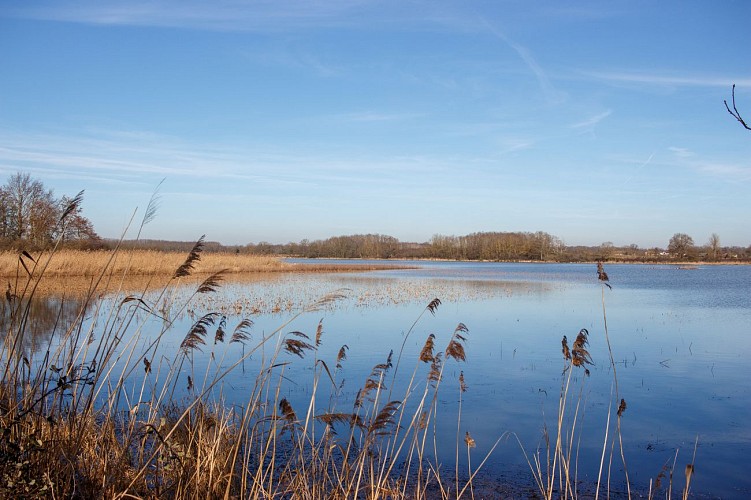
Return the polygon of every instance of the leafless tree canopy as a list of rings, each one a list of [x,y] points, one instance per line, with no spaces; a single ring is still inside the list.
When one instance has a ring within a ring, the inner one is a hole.
[[[0,186],[0,247],[19,246],[35,248],[44,248],[50,245],[60,237],[66,242],[89,245],[100,240],[89,220],[82,215],[80,203],[71,203],[77,199],[64,196],[59,199],[55,198],[52,190],[45,188],[41,181],[34,179],[27,173],[17,173],[12,175],[4,185]]]

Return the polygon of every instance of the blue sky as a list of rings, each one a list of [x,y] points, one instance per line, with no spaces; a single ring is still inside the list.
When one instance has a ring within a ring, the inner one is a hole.
[[[724,245],[751,245],[751,136],[723,108],[735,83],[738,109],[751,122],[751,1],[477,2],[419,1],[219,1],[3,0],[0,8],[0,180],[18,171],[29,172],[61,196],[85,189],[84,211],[103,237],[118,237],[135,209],[139,217],[162,178],[160,212],[142,235],[148,238],[193,240],[205,233],[207,239],[232,244],[265,241],[280,243],[355,233],[382,233],[407,241],[428,241],[433,234],[460,235],[478,231],[548,231],[570,245],[611,243],[665,247],[674,232],[688,233],[700,245],[716,232]]]

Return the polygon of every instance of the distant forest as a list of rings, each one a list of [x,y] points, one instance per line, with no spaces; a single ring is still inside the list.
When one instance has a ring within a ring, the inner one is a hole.
[[[751,247],[721,247],[719,236],[713,235],[705,245],[696,245],[691,237],[683,233],[677,233],[670,239],[666,248],[640,248],[636,245],[616,246],[609,242],[596,246],[567,246],[557,237],[544,232],[482,232],[459,236],[434,235],[427,243],[402,242],[391,236],[374,234],[338,236],[316,241],[303,240],[298,243],[274,244],[263,242],[255,244],[228,246],[215,242],[204,242],[204,252],[227,252],[307,258],[375,259],[433,259],[489,261],[588,262],[599,261],[622,262],[751,262]],[[144,248],[168,251],[189,251],[195,242],[183,242],[152,240],[124,241],[125,248]]]
[[[597,246],[566,246],[560,238],[542,231],[534,232],[481,232],[460,236],[434,235],[427,243],[402,242],[392,236],[377,234],[364,234],[337,236],[322,240],[303,240],[298,243],[274,244],[264,242],[239,246],[226,246],[216,242],[204,242],[204,250],[210,252],[227,252],[309,258],[372,259],[432,259],[486,261],[590,262],[596,261],[647,262],[751,262],[751,247],[722,247],[719,235],[713,233],[705,244],[697,246],[691,236],[683,233],[673,234],[665,248],[640,248],[636,245],[621,247],[605,242]],[[11,176],[4,185],[0,185],[0,249],[25,250],[36,250],[58,245],[82,249],[113,248],[117,242],[100,238],[90,221],[82,213],[80,202],[71,205],[72,198],[65,196],[58,198],[38,180],[34,179],[28,174],[20,172]],[[189,252],[195,243],[157,240],[122,241],[123,247]]]

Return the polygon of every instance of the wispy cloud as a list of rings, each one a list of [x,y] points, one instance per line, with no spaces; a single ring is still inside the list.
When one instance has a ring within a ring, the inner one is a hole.
[[[570,128],[575,129],[590,128],[595,126],[603,120],[608,117],[612,114],[612,110],[607,110],[601,113],[590,117],[584,120],[574,123],[569,126]]]
[[[689,158],[695,156],[695,153],[686,148],[678,147],[669,147],[668,150],[676,156],[680,158]]]
[[[446,181],[451,186],[471,168],[472,160],[466,158],[378,155],[363,151],[322,152],[301,147],[281,150],[269,145],[198,144],[144,132],[99,131],[83,136],[44,134],[22,135],[0,134],[0,170],[9,173],[22,170],[47,178],[77,179],[113,184],[149,185],[164,177],[177,181],[197,182],[236,189],[241,185],[276,191],[317,188],[336,189],[346,186],[348,190],[359,189],[374,190],[420,182],[434,186]]]
[[[272,31],[309,26],[338,25],[347,23],[345,14],[358,8],[364,2],[337,0],[328,0],[324,2],[297,2],[285,0],[259,1],[250,3],[222,0],[207,2],[195,0],[167,1],[156,2],[144,0],[116,1],[107,0],[48,0],[31,4],[25,3],[3,9],[2,14],[6,16],[25,18],[89,24],[177,27],[216,30]]]
[[[565,100],[565,94],[554,87],[547,73],[537,61],[530,50],[510,38],[503,32],[485,19],[479,21],[488,31],[501,40],[516,53],[529,70],[533,73],[547,101],[551,103],[559,103]]]
[[[673,146],[668,148],[673,158],[669,164],[683,168],[687,168],[699,173],[722,181],[734,183],[745,183],[751,181],[751,165],[745,164],[723,162],[710,159],[687,148]]]
[[[365,112],[360,112],[341,114],[332,116],[333,119],[348,122],[391,122],[408,120],[421,117],[423,115],[416,113],[387,113],[381,112],[363,111]]]
[[[583,71],[583,75],[593,78],[617,83],[640,84],[659,86],[670,86],[681,87],[685,86],[698,87],[729,87],[734,83],[740,86],[751,86],[751,77],[726,76],[714,75],[685,74],[679,75],[662,74],[642,72],[612,71]]]
[[[698,169],[703,172],[712,176],[735,182],[743,182],[743,183],[751,181],[751,166],[733,164],[713,163],[703,163],[698,165]]]

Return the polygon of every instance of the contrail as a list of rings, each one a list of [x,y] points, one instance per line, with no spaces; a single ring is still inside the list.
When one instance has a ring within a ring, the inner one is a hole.
[[[624,186],[630,183],[631,181],[644,167],[650,163],[655,153],[653,151],[652,153],[646,161],[640,165],[634,173],[626,180],[622,186]]]

